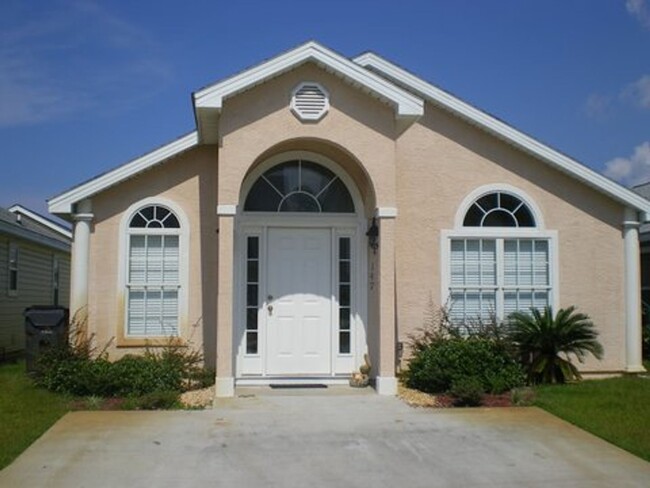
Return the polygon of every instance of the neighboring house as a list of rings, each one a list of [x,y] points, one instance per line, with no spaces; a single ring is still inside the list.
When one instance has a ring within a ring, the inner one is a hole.
[[[18,355],[24,350],[25,342],[23,310],[34,305],[57,305],[68,307],[70,283],[70,263],[71,231],[47,218],[19,205],[15,205],[8,209],[0,208],[0,360]]]
[[[646,223],[640,227],[641,268],[641,284],[642,306],[644,324],[650,322],[650,224]],[[644,197],[650,200],[650,182],[633,187],[633,190]]]
[[[584,363],[583,372],[594,374],[641,371],[638,223],[648,220],[649,201],[371,52],[350,60],[312,41],[192,94],[197,130],[49,200],[49,211],[74,222],[72,310],[87,312],[89,331],[113,358],[165,341],[169,335],[202,350],[208,363],[217,367],[217,396],[233,395],[235,385],[301,381],[344,382],[369,353],[376,389],[383,394],[395,394],[399,345],[421,325],[431,298],[437,305],[450,304],[452,318],[458,322],[532,307],[576,305],[595,320],[606,352],[604,360]]]

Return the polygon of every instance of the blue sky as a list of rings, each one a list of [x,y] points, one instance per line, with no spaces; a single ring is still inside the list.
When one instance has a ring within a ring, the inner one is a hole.
[[[350,57],[370,49],[614,179],[628,185],[650,180],[650,0],[565,0],[433,1],[333,0],[317,2],[291,1],[192,1],[176,2],[75,0],[2,0],[0,10],[0,207],[18,202],[44,212],[46,199],[194,129],[190,92],[312,39]]]

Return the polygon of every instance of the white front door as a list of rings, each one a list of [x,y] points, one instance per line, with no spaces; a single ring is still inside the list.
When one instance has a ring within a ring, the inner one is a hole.
[[[332,319],[331,314],[332,290],[331,229],[316,229],[270,228],[268,232],[267,295],[266,349],[267,355],[266,371],[270,375],[328,375],[332,373],[331,358]]]

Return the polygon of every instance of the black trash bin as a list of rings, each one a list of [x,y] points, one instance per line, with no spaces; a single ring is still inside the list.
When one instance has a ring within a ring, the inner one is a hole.
[[[35,371],[37,358],[46,349],[65,345],[68,339],[68,331],[69,311],[67,308],[58,306],[32,306],[24,310],[26,341],[26,367],[28,374]]]

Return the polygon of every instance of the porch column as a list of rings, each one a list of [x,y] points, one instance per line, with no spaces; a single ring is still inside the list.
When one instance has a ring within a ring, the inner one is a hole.
[[[397,391],[396,366],[396,325],[395,302],[395,219],[397,215],[397,209],[390,207],[379,207],[376,214],[379,221],[378,277],[379,287],[379,355],[378,368],[376,380],[376,390],[381,395],[395,395]]]
[[[625,219],[623,224],[625,266],[625,300],[626,322],[626,372],[631,373],[645,372],[645,369],[642,364],[642,346],[640,273],[639,221],[637,211],[631,208],[625,208]]]
[[[91,224],[93,219],[91,200],[83,200],[77,204],[76,212],[72,216],[74,221],[71,263],[71,279],[70,308],[71,320],[73,317],[77,324],[82,324],[86,327],[86,323],[88,311],[88,280]]]
[[[233,291],[234,269],[234,217],[236,213],[236,205],[218,205],[217,209],[218,219],[218,258],[217,297],[216,352],[217,356],[216,365],[216,397],[234,397],[233,348]]]

